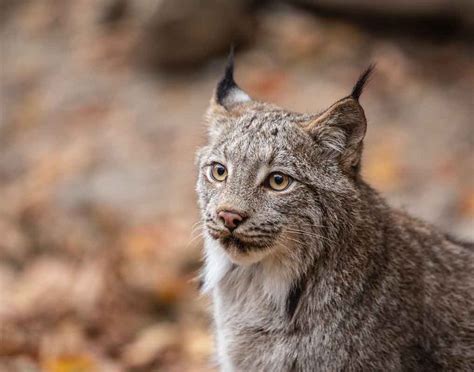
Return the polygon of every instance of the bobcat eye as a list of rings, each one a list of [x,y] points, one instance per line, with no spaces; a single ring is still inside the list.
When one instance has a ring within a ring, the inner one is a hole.
[[[215,181],[222,182],[226,180],[228,172],[225,166],[219,163],[214,163],[211,165],[210,174],[211,176]]]
[[[292,179],[288,176],[284,174],[276,172],[270,174],[267,178],[265,182],[265,186],[270,188],[275,191],[282,191],[288,188],[292,181]]]

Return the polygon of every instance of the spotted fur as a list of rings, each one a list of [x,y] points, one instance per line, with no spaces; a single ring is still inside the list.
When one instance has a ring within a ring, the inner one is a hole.
[[[232,80],[220,85],[208,109],[209,143],[198,152],[199,175],[197,189],[205,233],[205,263],[203,271],[203,291],[212,295],[218,361],[222,371],[474,371],[474,305],[473,252],[429,225],[392,208],[360,177],[360,163],[366,120],[358,99],[368,75],[364,73],[351,94],[318,115],[294,113],[269,104],[251,100],[234,82],[228,70],[225,78]],[[237,236],[230,239],[216,213],[222,207],[243,212],[250,217],[233,232]],[[287,190],[280,192],[270,191],[263,186],[264,178],[275,169],[295,179]],[[221,163],[229,169],[226,182],[216,183],[206,175],[212,161]],[[237,239],[245,243],[233,244],[231,239]]]

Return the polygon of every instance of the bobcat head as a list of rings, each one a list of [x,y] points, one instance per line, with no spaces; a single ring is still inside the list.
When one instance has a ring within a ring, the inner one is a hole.
[[[207,113],[209,143],[198,152],[197,162],[199,167],[197,188],[204,226],[209,239],[214,240],[235,265],[249,265],[271,257],[276,258],[285,256],[304,259],[306,255],[320,254],[325,243],[335,238],[328,227],[342,225],[355,211],[351,209],[351,201],[357,198],[363,140],[366,130],[366,121],[363,110],[358,100],[373,68],[369,67],[361,76],[350,94],[319,114],[302,114],[289,111],[270,104],[254,100],[235,83],[233,76],[233,56],[231,52],[224,76],[217,86]],[[321,248],[313,250],[304,249],[309,245]]]

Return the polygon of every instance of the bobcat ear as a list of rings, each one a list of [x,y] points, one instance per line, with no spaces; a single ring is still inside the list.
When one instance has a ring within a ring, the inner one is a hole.
[[[247,94],[235,83],[233,75],[234,75],[234,51],[232,46],[230,51],[224,75],[219,82],[216,88],[214,97],[213,98],[214,103],[223,107],[228,110],[234,105],[245,102],[251,101],[251,97]]]
[[[241,115],[240,110],[235,110],[232,108],[241,103],[250,102],[251,98],[235,83],[233,75],[234,67],[234,52],[232,47],[231,49],[225,70],[224,75],[219,82],[211,99],[206,115],[206,120],[208,123],[208,130],[211,137],[216,137],[225,129],[226,125],[230,125],[233,119],[234,119]]]
[[[360,77],[352,90],[351,95],[338,101],[313,120],[304,124],[304,128],[321,146],[327,153],[338,158],[343,166],[348,170],[357,172],[359,170],[364,138],[367,126],[364,110],[358,101],[364,87],[374,68],[372,64]]]

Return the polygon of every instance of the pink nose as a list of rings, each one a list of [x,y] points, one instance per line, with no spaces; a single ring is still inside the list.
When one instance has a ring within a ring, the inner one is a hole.
[[[241,224],[245,217],[238,213],[234,211],[226,210],[218,212],[218,217],[223,221],[225,226],[231,231],[235,229],[237,226]]]

